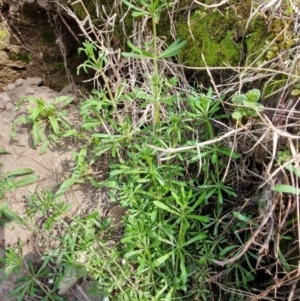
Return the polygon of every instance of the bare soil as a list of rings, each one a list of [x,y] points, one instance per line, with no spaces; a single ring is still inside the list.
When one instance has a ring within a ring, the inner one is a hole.
[[[10,153],[0,157],[1,167],[1,174],[21,168],[31,168],[35,174],[39,176],[39,181],[35,183],[5,194],[4,198],[0,199],[0,204],[7,203],[12,210],[20,216],[24,215],[26,204],[26,196],[32,192],[40,192],[44,190],[48,190],[55,192],[61,183],[70,176],[74,165],[72,157],[72,151],[78,147],[70,142],[61,146],[53,146],[42,156],[39,155],[39,149],[35,149],[33,146],[30,127],[20,126],[15,141],[10,138],[11,127],[14,120],[25,112],[26,104],[23,104],[20,111],[15,111],[14,108],[21,96],[30,96],[41,97],[46,100],[53,101],[57,96],[62,94],[41,85],[43,81],[39,78],[28,78],[26,79],[19,79],[4,88],[4,92],[0,93],[0,148],[3,148]],[[107,202],[106,194],[101,191],[95,191],[87,184],[85,185],[74,185],[63,197],[65,201],[71,204],[71,214],[79,214],[84,215],[98,207],[100,211]],[[41,244],[47,242],[37,241],[37,236],[30,233],[24,228],[14,223],[8,223],[6,227],[0,228],[0,256],[6,246],[16,246],[18,239],[22,241],[24,248],[24,259],[32,258],[33,262],[39,260],[39,248]],[[6,301],[8,292],[12,290],[16,275],[9,278],[4,283],[0,283],[0,301]],[[73,124],[79,124],[79,118],[76,104],[71,104],[68,109],[69,117]],[[69,300],[73,300],[75,295],[71,293]]]

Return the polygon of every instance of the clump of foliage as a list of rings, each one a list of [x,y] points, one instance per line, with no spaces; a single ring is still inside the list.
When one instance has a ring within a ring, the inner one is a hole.
[[[41,300],[64,300],[64,294],[81,278],[94,280],[102,300],[215,300],[217,296],[233,300],[247,300],[242,291],[250,291],[250,287],[257,279],[257,265],[265,268],[269,245],[276,244],[277,268],[286,275],[295,269],[294,262],[287,257],[286,251],[292,237],[297,236],[292,225],[296,218],[288,210],[284,215],[285,220],[289,218],[288,225],[281,224],[274,233],[274,213],[281,210],[284,199],[274,192],[299,194],[295,185],[275,186],[269,183],[257,194],[248,199],[239,192],[239,198],[233,187],[226,182],[225,176],[231,165],[238,167],[242,159],[227,138],[236,135],[237,131],[233,130],[226,132],[231,117],[239,122],[245,117],[258,117],[264,108],[260,103],[260,90],[253,89],[244,94],[235,94],[231,99],[236,108],[231,116],[224,107],[225,98],[211,88],[205,90],[187,85],[182,74],[170,71],[171,59],[176,59],[186,44],[179,38],[168,46],[157,36],[157,28],[163,11],[170,8],[171,3],[164,1],[122,0],[123,5],[131,14],[132,20],[149,27],[146,36],[128,38],[126,46],[114,56],[113,51],[102,43],[110,40],[106,34],[110,32],[106,27],[95,41],[90,40],[90,29],[85,32],[88,39],[78,51],[86,56],[86,60],[77,70],[94,71],[95,88],[87,99],[81,99],[79,107],[82,120],[81,129],[77,131],[66,121],[64,111],[58,105],[59,101],[49,105],[43,99],[29,99],[31,106],[27,108],[28,115],[16,120],[13,125],[13,131],[19,123],[30,123],[32,127],[35,144],[43,143],[42,150],[46,151],[48,144],[66,137],[72,137],[81,143],[80,150],[73,152],[75,166],[70,177],[62,183],[56,193],[45,192],[29,196],[28,200],[26,224],[42,237],[47,235],[53,237],[55,247],[45,248],[40,266],[27,265],[20,259],[22,250],[20,245],[18,254],[9,248],[6,252],[5,264],[9,267],[8,273],[16,271],[26,265],[28,276],[20,278],[11,295],[32,296],[38,293]],[[70,206],[59,199],[74,183],[90,182],[95,189],[107,188],[110,201],[122,206],[125,212],[120,229],[106,216],[102,216],[98,209],[83,216],[69,214]],[[94,166],[103,161],[108,162],[108,169],[104,179],[90,172]],[[294,166],[275,158],[274,151],[271,158],[298,177],[298,172]],[[229,293],[219,292],[210,288],[217,286],[231,288]],[[115,67],[121,55],[125,73]],[[35,218],[45,219],[41,227],[34,226]],[[56,229],[60,230],[60,236],[52,236]],[[53,286],[45,284],[45,277]],[[84,9],[83,1],[75,1],[81,4]]]
[[[15,110],[19,110],[22,103],[27,100],[29,104],[26,109],[27,109],[28,115],[17,118],[13,123],[12,130],[10,136],[13,139],[16,135],[16,127],[20,124],[30,124],[32,127],[33,143],[36,148],[41,142],[40,154],[46,153],[45,152],[51,143],[58,143],[59,137],[67,137],[72,135],[76,132],[66,119],[67,113],[64,109],[67,106],[73,101],[73,97],[62,96],[55,99],[53,103],[47,101],[39,97],[37,98],[28,96],[20,99]]]
[[[254,89],[252,90],[251,90],[245,94],[236,94],[232,97],[231,101],[236,107],[232,115],[232,117],[238,121],[240,123],[242,119],[244,116],[253,117],[257,117],[259,112],[261,112],[264,110],[264,106],[258,102],[260,99],[260,92],[258,89]]]
[[[0,200],[4,195],[6,191],[10,191],[11,192],[17,188],[31,184],[37,181],[39,177],[36,175],[31,175],[35,172],[31,169],[27,168],[23,168],[8,172],[5,174],[3,176],[0,170]],[[5,155],[10,153],[5,150],[6,149],[0,148],[0,155]],[[0,167],[2,164],[2,162],[0,162]]]

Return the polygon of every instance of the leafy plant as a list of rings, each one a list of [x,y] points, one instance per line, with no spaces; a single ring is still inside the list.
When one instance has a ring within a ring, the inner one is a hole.
[[[10,136],[13,139],[16,135],[16,127],[20,124],[30,124],[32,127],[33,143],[36,148],[41,142],[42,144],[39,154],[45,153],[51,142],[56,144],[59,142],[59,138],[72,136],[76,134],[76,131],[66,119],[67,113],[64,109],[67,106],[73,101],[73,98],[62,96],[56,98],[52,103],[44,100],[40,97],[33,97],[27,96],[20,99],[15,110],[19,110],[22,103],[27,100],[30,105],[26,107],[28,114],[29,115],[18,118],[13,122],[12,129]]]
[[[49,300],[54,301],[62,301],[65,299],[53,293],[53,291],[43,284],[44,280],[49,273],[48,267],[49,259],[48,260],[44,260],[40,267],[36,267],[32,260],[29,260],[22,266],[26,268],[26,275],[18,278],[15,284],[16,286],[8,295],[9,299],[10,298],[17,295],[17,301],[25,300],[23,299],[26,297],[33,299],[36,295],[43,296],[40,300],[47,301]]]
[[[300,95],[300,84],[296,84],[291,92],[292,97],[293,96],[297,96]]]
[[[259,90],[257,89],[253,89],[251,90],[245,94],[234,94],[231,100],[234,105],[236,105],[236,107],[233,113],[232,112],[232,117],[238,121],[240,123],[243,117],[245,116],[252,117],[256,117],[258,116],[258,112],[262,112],[264,110],[264,106],[258,102],[260,98],[261,94]]]
[[[8,172],[4,175],[3,176],[0,172],[0,200],[4,195],[6,191],[10,191],[11,192],[17,188],[32,184],[32,183],[36,182],[39,178],[39,176],[35,175],[30,175],[35,172],[31,169],[27,168],[21,168],[23,169],[19,169],[9,172]]]

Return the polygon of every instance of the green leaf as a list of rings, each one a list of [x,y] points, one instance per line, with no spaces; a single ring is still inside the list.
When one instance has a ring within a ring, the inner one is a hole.
[[[9,154],[9,152],[2,148],[0,148],[0,154]]]
[[[256,102],[260,99],[261,95],[261,94],[260,90],[256,89],[254,89],[250,90],[250,91],[246,93],[247,100],[250,102]]]
[[[127,43],[128,46],[135,52],[139,54],[144,56],[145,57],[152,57],[153,59],[153,55],[151,53],[144,50],[140,49],[133,44],[128,40]]]
[[[40,176],[35,175],[31,175],[29,176],[25,176],[20,179],[13,182],[14,185],[17,189],[17,187],[21,187],[29,185],[37,181],[38,181],[39,177]]]
[[[141,54],[137,54],[132,52],[128,53],[130,52],[123,52],[121,53],[123,57],[133,58],[140,59],[148,59],[151,57],[147,56]]]
[[[73,100],[74,102],[74,97],[66,96],[60,96],[55,99],[55,103],[65,102],[66,105],[70,104]]]
[[[35,149],[36,147],[39,143],[40,141],[41,143],[41,138],[40,134],[39,125],[36,121],[33,125],[32,132],[33,138],[33,142]]]
[[[293,173],[298,177],[300,178],[300,170],[294,166],[290,164],[287,164],[285,167],[287,170]]]
[[[124,257],[127,258],[133,257],[134,256],[143,252],[142,250],[135,250],[133,251],[132,251],[125,253]],[[128,240],[125,240],[125,237],[123,241],[123,238],[122,241],[121,239],[122,243],[124,243]],[[133,237],[129,237],[129,241],[132,241]]]
[[[50,140],[46,139],[48,140],[45,140],[40,149],[39,154],[42,155],[46,152],[50,144]]]
[[[8,172],[5,176],[6,180],[7,179],[11,177],[13,177],[25,175],[34,173],[34,170],[33,170],[29,168],[25,168],[21,169],[18,169],[11,172]]]
[[[57,119],[54,117],[50,116],[49,119],[50,122],[53,130],[56,135],[59,135],[60,134],[60,130]]]
[[[180,39],[176,39],[169,47],[158,56],[159,59],[163,58],[167,58],[175,56],[179,54],[181,49],[182,48],[183,48],[186,43],[186,40],[180,41]]]
[[[13,211],[8,207],[7,203],[2,203],[0,206],[0,226],[1,224],[1,216],[4,215],[8,220],[13,221],[19,224],[23,224],[23,223],[20,217]]]
[[[241,156],[239,154],[229,148],[218,148],[217,150],[218,152],[223,154],[229,157],[230,155],[233,159],[237,159]]]
[[[247,100],[245,100],[244,102],[243,100],[243,105],[248,108],[252,109],[256,109],[258,105],[258,103],[256,102],[251,102]]]
[[[62,183],[57,191],[54,196],[55,197],[59,196],[60,195],[65,193],[71,186],[77,182],[77,179],[72,177],[66,180]]]
[[[145,11],[129,2],[125,0],[122,0],[123,4],[124,3],[130,8],[137,11],[141,12],[145,12]]]
[[[300,95],[300,89],[294,89],[291,91],[291,95],[293,96],[297,96]]]
[[[283,266],[287,272],[290,272],[291,271],[291,267],[286,259],[282,253],[280,249],[278,251],[278,255],[280,259],[280,261]]]
[[[246,97],[243,93],[242,95],[234,94],[231,100],[233,104],[242,104],[243,102],[244,101],[248,99]]]
[[[207,195],[205,191],[203,191],[203,192],[198,198],[194,205],[191,207],[191,211],[189,212],[194,212],[194,210],[200,206],[207,197]]]
[[[181,273],[180,277],[183,284],[186,284],[187,280],[187,272],[186,267],[185,260],[184,256],[180,250],[180,267]]]
[[[195,242],[202,241],[202,240],[207,238],[208,237],[207,233],[201,233],[197,235],[191,239],[186,242],[185,242],[184,246],[186,246]]]
[[[237,119],[241,119],[243,116],[243,114],[239,111],[237,110],[233,112],[232,117],[232,118]]]
[[[200,221],[201,222],[205,222],[205,223],[209,221],[209,217],[208,216],[194,215],[190,215],[190,214],[186,216],[188,218]]]
[[[226,247],[220,251],[219,256],[222,258],[230,251],[233,249],[240,247],[236,245],[231,245]]]
[[[164,210],[176,215],[177,215],[179,214],[175,211],[171,209],[171,208],[159,201],[154,201],[153,204],[157,207]]]
[[[284,184],[279,184],[281,185],[275,185],[277,186],[273,187],[273,191],[285,193],[287,193],[299,195],[300,193],[300,188],[297,188],[293,186]]]
[[[164,263],[172,254],[172,252],[170,252],[156,259],[152,262],[152,266],[155,267],[157,267]]]
[[[233,215],[234,217],[242,221],[247,223],[251,221],[251,219],[244,215],[238,212],[235,212],[234,210]]]
[[[132,16],[135,18],[147,15],[148,13],[144,11],[140,11],[142,12],[134,12],[133,11]]]

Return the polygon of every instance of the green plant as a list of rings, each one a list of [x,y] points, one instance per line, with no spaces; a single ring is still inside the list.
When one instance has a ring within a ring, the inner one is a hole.
[[[20,98],[15,110],[19,110],[22,103],[27,100],[30,105],[26,108],[28,115],[18,118],[13,122],[12,129],[10,136],[13,139],[16,135],[16,127],[20,124],[30,124],[32,127],[33,143],[36,148],[41,142],[42,144],[39,154],[44,154],[51,143],[58,143],[60,137],[67,137],[75,135],[76,131],[66,119],[67,113],[64,109],[67,106],[73,101],[73,98],[62,96],[58,97],[52,102],[46,101],[39,97],[28,97]]]
[[[83,121],[81,134],[87,143],[79,153],[74,153],[76,166],[71,177],[62,183],[56,195],[63,193],[78,180],[88,179],[97,188],[108,187],[111,201],[117,201],[128,211],[124,219],[124,231],[120,243],[107,249],[102,242],[96,245],[91,243],[97,230],[85,226],[85,235],[78,231],[82,226],[83,220],[79,218],[73,221],[62,239],[62,246],[71,246],[59,251],[68,262],[76,252],[90,251],[84,265],[87,273],[101,285],[107,296],[114,296],[118,300],[166,300],[197,295],[200,291],[192,289],[191,283],[199,283],[197,278],[201,270],[203,282],[209,277],[202,274],[210,269],[211,260],[218,256],[214,244],[209,242],[209,230],[218,233],[218,226],[215,222],[221,214],[224,195],[236,196],[234,191],[221,182],[220,175],[226,166],[228,156],[237,157],[235,153],[220,143],[214,143],[197,149],[195,139],[202,141],[213,140],[218,134],[213,125],[213,120],[220,121],[227,116],[220,113],[221,100],[214,96],[211,88],[205,93],[200,93],[191,88],[187,91],[177,91],[178,77],[167,78],[159,68],[159,62],[177,55],[186,42],[177,40],[164,50],[157,48],[158,40],[156,30],[161,10],[170,5],[164,1],[137,1],[132,3],[123,1],[133,12],[131,16],[151,18],[154,39],[140,48],[128,41],[127,45],[131,52],[122,52],[123,57],[138,61],[146,60],[152,70],[151,74],[140,75],[147,84],[133,87],[127,92],[128,83],[125,79],[116,86],[112,86],[105,72],[111,63],[106,57],[106,52],[95,42],[85,42],[79,52],[87,55],[87,60],[77,69],[86,71],[91,68],[103,81],[102,89],[92,91],[92,95],[79,106]],[[110,161],[107,179],[100,182],[89,173],[89,167],[105,156]],[[138,108],[139,120],[132,113],[121,109],[129,105]],[[209,202],[216,199],[216,208],[212,214],[205,209]],[[108,238],[112,229],[104,231],[103,239]],[[168,148],[179,149],[173,153],[165,152]],[[147,113],[147,108],[151,108],[151,114]]]
[[[297,96],[300,95],[300,84],[296,84],[291,92],[292,97],[293,96]]]
[[[59,61],[54,64],[55,68],[57,71],[62,72],[65,70],[65,66],[64,62],[60,61]]]
[[[16,61],[20,61],[24,62],[28,64],[32,61],[32,57],[30,53],[28,52],[26,53],[14,53],[10,54],[10,59]]]
[[[17,295],[17,301],[24,300],[25,295],[26,296],[32,299],[37,295],[42,296],[41,300],[46,301],[50,300],[54,301],[60,301],[64,300],[64,298],[53,293],[53,291],[43,284],[43,279],[46,278],[49,273],[49,270],[47,266],[49,262],[49,258],[48,260],[44,260],[40,267],[36,267],[32,260],[28,260],[28,262],[24,263],[23,268],[26,267],[26,275],[19,278],[17,280],[15,283],[16,287],[8,294],[9,299],[10,298]],[[53,289],[56,289],[55,285]]]
[[[31,169],[27,168],[21,168],[23,169],[18,169],[13,171],[7,172],[4,176],[0,171],[0,200],[4,195],[6,191],[12,191],[19,187],[25,186],[34,183],[40,178],[36,175],[29,175],[35,172]],[[6,154],[10,154],[5,150],[1,148],[0,149],[0,155]]]
[[[241,121],[244,116],[251,117],[257,117],[259,112],[261,112],[264,110],[264,106],[258,102],[260,98],[260,91],[257,89],[253,89],[251,90],[245,94],[234,94],[231,100],[234,105],[236,105],[236,107],[233,113],[232,112],[232,117],[237,120],[238,123],[241,123]]]

